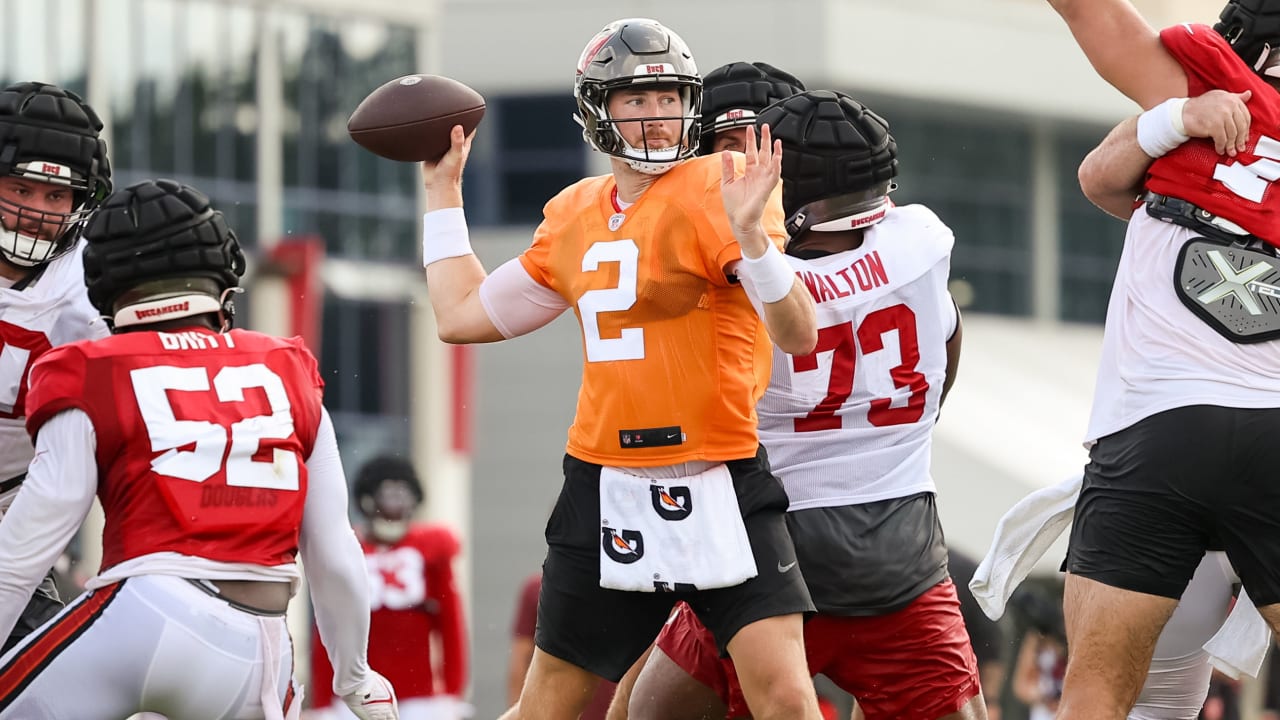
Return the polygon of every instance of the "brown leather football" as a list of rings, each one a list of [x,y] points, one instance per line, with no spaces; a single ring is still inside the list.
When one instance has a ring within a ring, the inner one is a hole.
[[[464,84],[449,78],[435,75],[415,74],[395,79],[374,90],[358,105],[348,120],[348,132],[356,143],[382,157],[403,162],[436,161],[450,148],[450,129],[456,125],[462,125],[467,135],[475,129],[485,113],[485,102],[482,96]]]

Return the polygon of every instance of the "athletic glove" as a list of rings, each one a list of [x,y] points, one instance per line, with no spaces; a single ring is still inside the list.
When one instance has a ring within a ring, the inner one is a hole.
[[[342,697],[343,701],[359,720],[399,720],[398,707],[394,691],[390,682],[378,673],[373,671],[360,690]]]

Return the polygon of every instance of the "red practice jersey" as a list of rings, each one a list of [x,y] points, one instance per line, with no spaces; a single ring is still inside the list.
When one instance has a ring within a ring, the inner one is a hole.
[[[1253,91],[1247,105],[1252,117],[1247,149],[1233,158],[1216,153],[1211,139],[1194,138],[1155,161],[1150,168],[1146,185],[1153,192],[1180,198],[1234,223],[1271,244],[1280,247],[1280,195],[1273,186],[1280,173],[1280,94],[1238,57],[1222,36],[1207,25],[1182,24],[1161,31],[1161,42],[1186,71],[1189,95],[1195,97],[1215,88],[1234,92]]]
[[[468,668],[464,619],[461,600],[454,582],[452,563],[460,550],[460,541],[451,529],[438,525],[414,524],[400,541],[390,546],[362,540],[369,572],[371,616],[368,649],[369,664],[389,679],[401,700],[440,694],[460,697],[466,686]],[[311,693],[314,707],[325,707],[332,703],[332,667],[313,626]],[[439,661],[433,661],[433,635],[440,651]]]
[[[58,347],[46,353],[31,369],[27,425],[33,440],[47,419],[72,407],[88,414],[97,435],[98,496],[105,510],[102,570],[151,553],[172,552],[222,562],[275,566],[294,562],[307,485],[306,458],[310,457],[322,411],[322,383],[314,358],[299,339],[281,339],[242,329],[223,334],[202,328],[169,333],[135,332]]]

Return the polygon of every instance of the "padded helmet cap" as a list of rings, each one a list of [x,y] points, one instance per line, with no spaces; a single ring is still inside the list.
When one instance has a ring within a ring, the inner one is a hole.
[[[106,316],[113,316],[119,309],[115,305],[126,294],[131,305],[158,301],[184,294],[211,296],[222,306],[227,290],[238,287],[247,263],[235,234],[229,229],[221,212],[213,209],[207,196],[195,189],[172,180],[145,180],[110,195],[90,220],[84,234],[87,242],[84,254],[85,279],[91,304]],[[152,322],[212,311],[198,301],[190,313],[175,307],[151,308],[134,320]]]
[[[757,127],[768,123],[774,138],[782,141],[783,204],[789,233],[793,237],[808,229],[829,230],[851,229],[871,224],[884,216],[881,209],[888,205],[887,194],[895,188],[893,180],[898,174],[897,147],[885,120],[848,95],[831,91],[805,91],[778,102],[765,109],[756,120]],[[845,225],[828,225],[846,219],[851,221]]]
[[[773,103],[803,91],[805,86],[795,76],[763,62],[733,62],[710,71],[703,78],[703,97],[699,153],[704,155],[712,152],[715,133],[725,130],[754,124],[758,113]]]

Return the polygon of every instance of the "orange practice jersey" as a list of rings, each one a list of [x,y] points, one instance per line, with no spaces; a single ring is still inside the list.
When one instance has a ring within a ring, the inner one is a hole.
[[[655,466],[698,460],[719,461],[754,456],[757,446],[755,404],[766,388],[771,370],[771,341],[743,289],[725,275],[724,266],[742,257],[721,202],[719,155],[686,161],[654,182],[634,205],[619,213],[614,204],[616,185],[612,175],[588,178],[565,189],[547,204],[532,246],[520,258],[525,270],[537,281],[560,294],[573,306],[582,330],[585,363],[575,420],[569,431],[567,452],[584,461],[616,466]],[[764,229],[780,244],[785,237],[780,192],[775,192],[765,212]],[[745,158],[737,156],[739,171]]]

